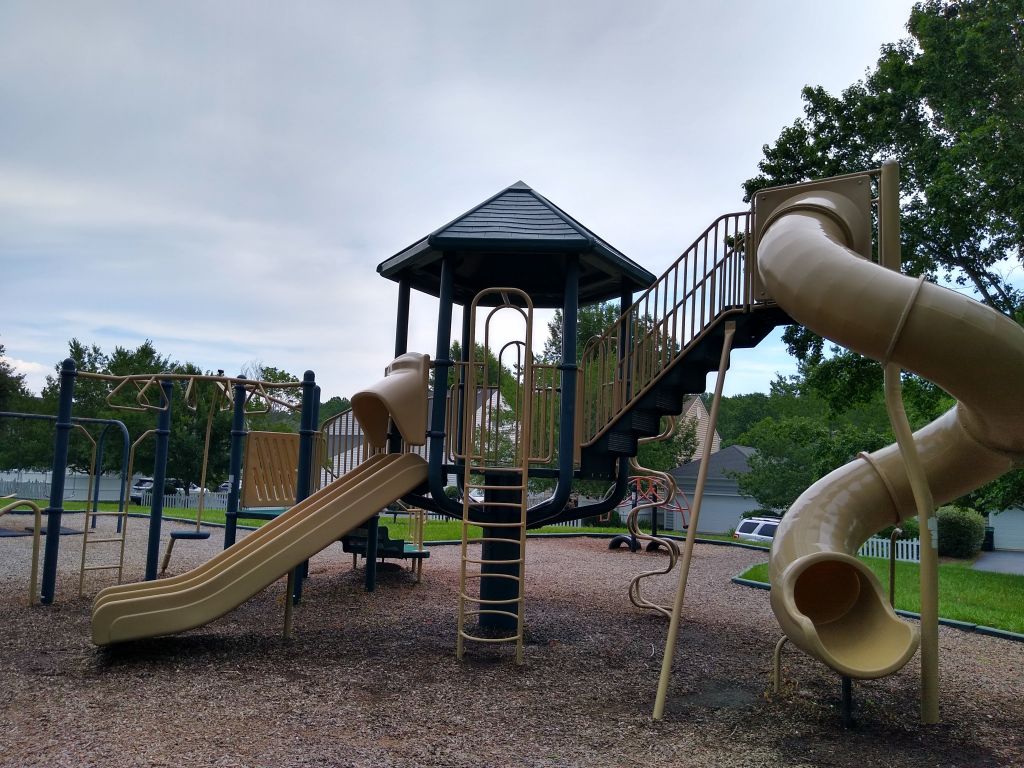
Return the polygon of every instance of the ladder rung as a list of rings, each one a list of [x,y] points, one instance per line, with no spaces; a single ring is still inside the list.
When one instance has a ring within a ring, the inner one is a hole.
[[[464,600],[480,604],[481,605],[508,605],[518,603],[522,601],[522,598],[514,598],[497,600],[495,599],[484,599],[473,597],[464,593],[460,593],[460,595]]]
[[[104,517],[113,516],[120,517],[127,516],[128,514],[127,510],[122,512],[112,511],[100,511],[92,512],[88,513],[90,517]]]
[[[468,558],[469,557],[463,559],[465,563],[471,563],[479,565],[502,565],[521,564],[525,561],[523,558],[500,560],[487,560]]]
[[[522,581],[520,577],[508,574],[496,573],[491,573],[485,574],[481,572],[473,573],[466,572],[465,578],[470,579],[477,579],[482,578],[485,576],[489,578],[499,578],[517,582]]]
[[[519,618],[518,614],[510,611],[495,609],[481,609],[477,610],[464,611],[463,614],[466,616],[477,615],[475,616],[484,615],[497,615],[511,617],[517,619]]]
[[[483,528],[525,528],[525,522],[505,522],[501,523],[495,522],[482,522],[464,519],[462,521],[464,525],[472,525]]]
[[[517,643],[521,638],[519,634],[513,636],[494,638],[487,638],[470,635],[464,631],[459,632],[464,639],[476,642],[489,643],[500,643],[516,641]]]
[[[119,564],[111,564],[113,565],[108,565],[86,566],[81,569],[84,571],[108,570],[115,569],[120,569],[122,566]]]
[[[476,537],[472,538],[467,538],[466,543],[469,544],[479,544],[485,542],[503,543],[519,545],[522,543],[520,539],[513,539],[498,537]]]
[[[85,540],[88,544],[100,543],[123,542],[125,538],[121,537],[93,538],[90,537]]]

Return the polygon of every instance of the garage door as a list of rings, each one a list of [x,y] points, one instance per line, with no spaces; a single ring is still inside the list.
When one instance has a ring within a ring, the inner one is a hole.
[[[1009,550],[1024,550],[1024,509],[1015,509],[1017,508],[990,515],[989,524],[994,528],[994,549]]]

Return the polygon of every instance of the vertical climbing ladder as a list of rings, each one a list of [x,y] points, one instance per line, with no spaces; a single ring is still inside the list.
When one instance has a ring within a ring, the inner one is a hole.
[[[80,424],[76,424],[75,428],[81,431],[92,444],[93,450],[90,466],[94,468],[89,477],[83,527],[83,535],[78,592],[79,597],[83,595],[86,571],[117,570],[117,584],[122,582],[127,518],[127,504],[123,504],[118,511],[100,511],[95,503],[93,489],[95,483],[100,483],[100,477],[96,469],[96,458],[97,444],[91,434]],[[114,517],[116,521],[115,533],[110,533],[94,527],[100,518]],[[89,562],[87,553],[99,550],[98,561]],[[117,561],[113,562],[110,545],[117,545]],[[124,488],[123,498],[127,498],[128,489]],[[130,473],[122,482],[127,483],[130,479]]]
[[[488,295],[498,294],[502,303],[488,312],[484,324],[484,360],[478,362],[476,344],[470,345],[463,402],[463,506],[458,611],[457,658],[463,658],[465,640],[487,643],[516,643],[516,664],[523,662],[525,549],[528,502],[528,468],[530,456],[533,389],[532,336],[533,308],[528,295],[516,289],[498,288],[480,292],[472,302],[471,328],[476,328],[478,304]],[[497,366],[487,364],[492,319],[501,309],[517,312],[525,323],[525,340],[506,343],[497,356]],[[467,617],[504,617],[515,622],[515,632],[488,636],[467,632]],[[495,599],[469,594],[469,587],[475,583],[482,589],[483,579],[509,580],[515,583],[514,596]],[[501,382],[503,357],[511,350],[517,357],[510,370],[515,371],[515,382]],[[516,557],[494,557],[493,551],[516,551]],[[470,526],[484,524],[480,536],[470,536]],[[483,512],[479,509],[475,491],[484,493]]]

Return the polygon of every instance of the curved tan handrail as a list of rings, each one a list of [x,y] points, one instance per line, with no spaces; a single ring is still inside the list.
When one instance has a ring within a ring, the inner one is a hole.
[[[33,545],[28,604],[32,606],[38,599],[37,590],[37,578],[41,529],[41,509],[35,502],[28,500],[17,500],[0,507],[0,517],[20,507],[26,506],[32,509],[34,514]]]
[[[655,542],[666,549],[668,557],[664,567],[653,569],[639,574],[631,580],[628,589],[629,598],[632,604],[638,608],[655,611],[670,619],[672,615],[672,608],[651,602],[641,595],[641,582],[645,579],[670,573],[674,568],[679,556],[679,548],[675,541],[642,532],[639,528],[638,519],[640,511],[651,509],[652,521],[657,512],[657,507],[671,503],[676,497],[676,482],[670,474],[645,467],[639,464],[637,457],[630,457],[630,465],[634,471],[655,478],[664,489],[664,500],[652,500],[639,504],[631,510],[627,518],[627,526],[631,534],[639,541]],[[668,439],[676,429],[676,418],[671,416],[666,419],[667,426],[658,436],[639,439],[639,445]]]
[[[1024,375],[1024,330],[1011,320],[962,294],[889,271],[856,255],[850,232],[863,231],[864,213],[840,195],[822,191],[797,194],[774,212],[758,247],[758,271],[771,296],[798,322],[853,351],[900,366],[940,385],[958,400],[957,406],[912,436],[936,504],[954,499],[1024,462],[1024,399],[1019,394]],[[894,444],[841,467],[811,486],[787,512],[776,534],[771,556],[771,604],[784,632],[795,644],[843,674],[857,678],[877,678],[900,669],[913,655],[918,645],[918,629],[896,617],[876,576],[854,556],[861,543],[878,530],[917,513],[902,453]]]

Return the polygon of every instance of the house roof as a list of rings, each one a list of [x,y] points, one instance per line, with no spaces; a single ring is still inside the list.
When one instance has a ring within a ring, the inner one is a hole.
[[[735,480],[726,473],[736,472],[744,473],[749,471],[749,457],[755,453],[756,449],[747,446],[731,445],[712,454],[709,459],[708,480]],[[695,482],[702,463],[699,459],[672,469],[671,473],[680,484]]]
[[[480,290],[491,287],[515,287],[527,292],[537,307],[561,307],[564,288],[565,268],[568,256],[577,255],[580,261],[580,303],[591,303],[620,297],[623,289],[642,290],[654,283],[655,276],[616,249],[520,180],[381,263],[376,269],[382,276],[397,281],[409,278],[412,288],[435,296],[439,294],[441,264],[444,254],[453,254],[455,301],[467,305]]]

